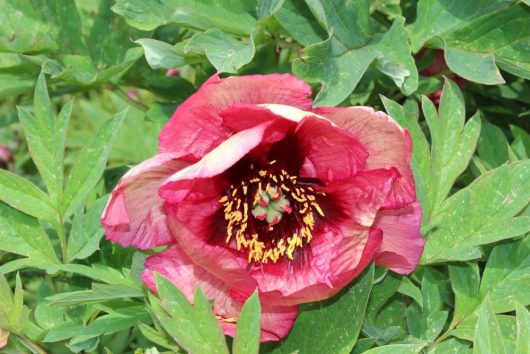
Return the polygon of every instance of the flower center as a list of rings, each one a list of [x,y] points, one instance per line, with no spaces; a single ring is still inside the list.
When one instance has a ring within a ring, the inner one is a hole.
[[[317,196],[324,194],[314,190],[310,185],[300,183],[297,176],[290,176],[284,169],[277,172],[272,172],[268,170],[259,170],[252,178],[243,181],[238,185],[232,185],[226,195],[218,201],[224,206],[224,217],[227,223],[227,234],[225,242],[239,251],[248,252],[248,262],[275,263],[282,257],[286,256],[289,260],[293,260],[296,249],[310,243],[312,238],[315,225],[315,212],[323,218],[324,214],[317,201]],[[272,161],[269,165],[273,165],[276,161]]]

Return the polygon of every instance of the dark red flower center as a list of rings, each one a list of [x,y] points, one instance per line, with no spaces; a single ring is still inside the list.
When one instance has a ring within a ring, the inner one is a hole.
[[[271,261],[275,263],[284,256],[292,260],[296,250],[311,242],[315,225],[315,215],[323,217],[324,213],[318,203],[317,197],[324,194],[313,189],[312,183],[301,183],[299,177],[289,175],[286,170],[272,168],[276,161],[270,161],[268,169],[255,170],[251,164],[251,177],[242,181],[237,185],[231,185],[229,190],[219,201],[224,209],[224,216],[227,226],[226,244],[230,245],[239,251],[248,253],[248,262],[267,263]]]

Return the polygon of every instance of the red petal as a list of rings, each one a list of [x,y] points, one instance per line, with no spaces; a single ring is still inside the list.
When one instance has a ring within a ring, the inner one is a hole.
[[[158,272],[175,284],[183,293],[189,301],[193,301],[195,288],[199,286],[207,298],[213,300],[214,313],[224,318],[238,318],[244,300],[238,301],[231,297],[229,288],[221,279],[217,278],[195,264],[191,260],[179,246],[175,245],[162,252],[148,258],[145,264],[146,269],[142,275],[142,279],[152,291],[156,291],[156,285],[154,279],[154,272]],[[274,306],[262,305],[261,336],[260,341],[277,341],[286,336],[292,326],[297,315],[297,306]],[[219,320],[218,322],[226,335],[235,336],[236,325]]]
[[[385,210],[378,213],[373,227],[383,230],[383,241],[380,249],[377,255],[376,262],[379,265],[384,266],[400,274],[409,274],[415,269],[422,255],[424,246],[424,240],[420,234],[421,214],[421,208],[418,203],[414,203],[406,207],[395,210]]]
[[[220,79],[216,74],[203,84],[199,90],[179,107],[161,133],[159,151],[163,152],[190,153],[199,158],[218,145],[231,134],[230,130],[222,126],[224,121],[218,112],[237,103],[256,104],[275,103],[288,105],[310,110],[312,101],[307,98],[311,93],[311,86],[289,74],[274,74],[272,75],[258,75],[235,77]]]
[[[366,169],[388,168],[396,167],[401,176],[396,183],[383,208],[393,209],[403,207],[416,200],[413,177],[409,164],[412,152],[412,143],[408,131],[400,128],[394,120],[382,112],[376,112],[371,108],[365,107],[333,108],[324,107],[316,108],[315,112],[326,117],[339,126],[347,130],[360,140],[368,150],[369,156],[366,162]]]
[[[157,191],[162,181],[174,173],[188,165],[187,159],[175,154],[159,154],[137,166],[124,175],[113,192],[101,219],[102,224],[105,229],[107,239],[126,247],[134,246],[141,249],[147,249],[172,243],[174,239],[168,229],[163,205],[164,201],[158,196]]]

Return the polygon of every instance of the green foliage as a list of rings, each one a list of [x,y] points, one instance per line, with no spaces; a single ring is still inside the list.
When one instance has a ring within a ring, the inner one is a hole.
[[[530,1],[509,0],[273,0],[96,0],[0,0],[0,148],[7,148],[12,156],[5,163],[0,155],[0,344],[9,332],[9,342],[0,352],[13,353],[229,353],[527,353],[530,343],[530,206],[530,123]],[[398,275],[373,265],[332,299],[300,306],[298,318],[288,336],[278,343],[259,343],[262,316],[259,295],[254,293],[244,304],[237,321],[234,340],[227,340],[218,326],[211,304],[200,288],[190,300],[167,279],[157,276],[158,295],[148,290],[140,279],[144,261],[153,252],[128,249],[104,241],[100,218],[112,189],[127,169],[157,153],[157,135],[177,107],[216,71],[235,75],[290,72],[313,85],[316,106],[361,104],[384,110],[411,135],[413,153],[410,161],[423,214],[421,229],[427,244],[419,267],[409,276]]]

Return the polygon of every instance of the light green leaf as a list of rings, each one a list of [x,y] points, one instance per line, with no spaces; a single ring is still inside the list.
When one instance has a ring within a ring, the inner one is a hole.
[[[94,283],[91,290],[74,291],[61,293],[47,298],[45,299],[53,306],[70,306],[75,305],[97,303],[117,299],[136,297],[143,297],[144,293],[137,289],[118,284],[109,285],[105,284]]]
[[[14,253],[28,258],[21,260],[17,260],[15,264],[7,263],[0,266],[0,273],[6,273],[24,267],[35,267],[45,269],[55,264],[59,263],[54,250],[47,235],[42,229],[35,219],[8,206],[0,202],[0,249],[4,251]]]
[[[88,257],[99,249],[99,243],[104,233],[104,230],[101,225],[100,218],[108,200],[108,196],[98,199],[90,208],[89,207],[85,215],[80,209],[75,215],[72,224],[67,246],[67,254],[69,260],[79,259],[83,259]]]
[[[170,349],[176,353],[184,353],[178,346],[173,343],[173,339],[166,333],[162,331],[158,331],[153,328],[142,323],[139,323],[138,327],[144,336],[151,341],[156,344],[162,347]]]
[[[261,308],[258,294],[256,291],[244,304],[238,319],[236,333],[232,349],[234,354],[255,354],[259,353],[261,325]]]
[[[168,69],[177,68],[189,63],[186,58],[181,46],[173,46],[164,42],[148,38],[143,38],[135,41],[136,42],[143,46],[145,56],[148,63],[153,69],[161,69],[159,68]]]
[[[517,333],[516,338],[516,345],[515,354],[524,354],[529,350],[530,346],[530,312],[524,306],[517,302],[516,307]]]
[[[412,354],[419,353],[425,347],[426,343],[419,343],[417,344],[392,344],[374,348],[367,351],[363,354]]]
[[[228,36],[223,32],[217,29],[212,29],[203,33],[199,33],[192,37],[186,45],[184,49],[185,53],[191,52],[200,54],[203,52],[215,68],[219,71],[230,73],[234,73],[243,66],[251,61],[255,52],[254,42],[251,35],[249,44],[245,44],[233,38]]]
[[[131,279],[128,278],[123,274],[117,270],[111,267],[100,264],[92,264],[90,267],[85,265],[77,264],[61,264],[49,268],[47,271],[50,274],[55,274],[60,271],[69,272],[87,277],[92,279],[98,281],[113,285],[123,285],[135,289],[140,289],[141,287]]]
[[[282,26],[296,41],[305,46],[325,40],[328,36],[326,32],[317,21],[304,0],[285,0],[282,7],[274,14],[274,16]]]
[[[480,176],[470,185],[454,194],[441,205],[432,219],[432,223],[437,226],[428,237],[421,263],[427,264],[451,260],[464,261],[479,257],[480,253],[467,252],[478,246],[521,235],[530,231],[529,216],[516,216],[523,208],[527,206],[530,199],[530,160],[505,165]]]
[[[480,304],[481,300],[479,292],[480,282],[480,275],[477,263],[467,262],[469,263],[455,263],[449,264],[449,272],[452,288],[455,295],[455,306],[452,324],[460,323],[466,316],[474,311]]]
[[[98,182],[105,168],[108,156],[109,155],[114,141],[127,112],[127,108],[110,119],[99,129],[94,138],[84,149],[79,156],[77,162],[73,167],[69,175],[63,197],[63,209],[66,216],[71,215],[76,208],[80,205],[87,194]]]
[[[410,51],[407,35],[404,26],[404,20],[401,16],[395,20],[387,33],[371,35],[368,23],[368,1],[347,3],[331,0],[324,3],[326,10],[318,11],[316,2],[311,1],[313,13],[321,13],[317,18],[320,22],[332,35],[325,41],[305,47],[302,57],[294,61],[292,69],[296,75],[309,82],[322,82],[322,86],[315,100],[315,105],[335,105],[341,102],[353,91],[371,63],[375,61],[379,70],[391,77],[399,88],[407,95],[412,94],[418,87],[418,73]],[[334,21],[340,21],[344,16],[349,18],[344,25]],[[339,6],[336,10],[331,10],[334,6]],[[340,6],[346,6],[342,10]]]
[[[37,82],[34,97],[34,117],[21,107],[18,108],[19,116],[32,157],[47,188],[54,205],[56,205],[63,188],[63,163],[66,132],[72,108],[72,101],[70,101],[63,107],[57,119],[51,104],[47,90],[45,78],[43,73],[41,73]]]
[[[352,285],[330,300],[304,305],[289,335],[273,353],[291,353],[297,350],[301,353],[321,353],[325,352],[336,353],[350,353],[356,341],[362,326],[364,315],[372,287],[374,275],[374,268],[372,264]]]
[[[0,271],[0,328],[16,334],[21,334],[30,313],[30,311],[23,303],[23,290],[20,276],[17,272],[16,278],[15,293],[12,293],[9,284]]]
[[[57,212],[51,204],[50,204],[48,195],[28,180],[25,179],[4,169],[0,169],[0,200],[29,215],[46,220],[51,221],[57,220],[58,216]]]
[[[124,17],[128,24],[134,27],[144,30],[152,30],[162,25],[172,23],[182,27],[199,30],[206,30],[214,28],[218,28],[223,31],[237,35],[248,35],[251,31],[256,21],[251,15],[238,9],[231,8],[221,1],[201,0],[198,1],[192,0],[118,0],[111,10]]]
[[[471,354],[470,344],[468,342],[462,341],[454,338],[450,338],[438,344],[434,344],[431,348],[427,353],[428,354]]]
[[[150,302],[154,313],[159,322],[172,338],[184,349],[189,352],[198,353],[217,353],[228,354],[228,350],[222,333],[212,312],[211,306],[198,287],[196,291],[193,305],[191,305],[181,291],[177,288],[168,280],[156,274],[157,289],[159,293],[160,299],[156,298],[153,294],[149,294]]]
[[[487,298],[481,307],[478,313],[478,319],[475,332],[473,351],[474,354],[502,354],[506,353],[503,342],[498,339],[502,338],[501,332],[490,301]]]
[[[407,277],[403,277],[397,291],[400,293],[410,297],[414,299],[421,308],[423,305],[423,298],[421,290]]]

